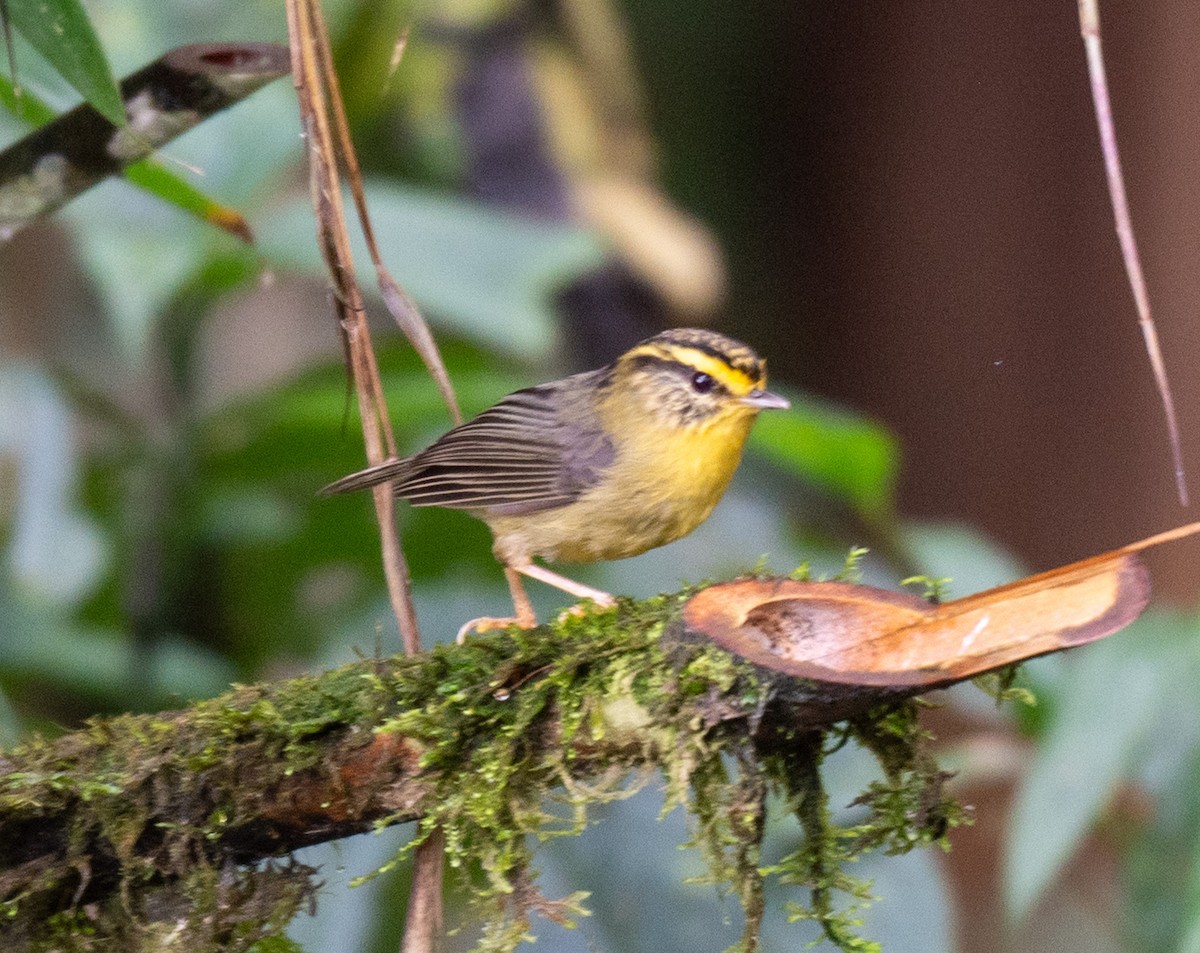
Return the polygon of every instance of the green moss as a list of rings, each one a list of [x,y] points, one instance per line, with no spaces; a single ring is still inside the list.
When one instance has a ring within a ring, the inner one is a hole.
[[[683,804],[695,819],[691,844],[702,852],[709,870],[705,878],[738,897],[745,913],[745,931],[735,950],[754,953],[763,911],[763,875],[768,874],[809,890],[808,902],[791,904],[792,917],[818,920],[829,938],[847,951],[872,948],[854,934],[853,909],[869,899],[868,887],[846,874],[844,868],[866,849],[896,852],[941,839],[961,814],[940,792],[944,777],[925,752],[914,703],[872,713],[834,731],[801,733],[784,753],[760,756],[748,729],[775,688],[776,678],[712,646],[690,646],[687,655],[663,649],[661,634],[679,602],[663,599],[653,605],[622,603],[616,610],[562,623],[549,644],[532,633],[506,632],[513,644],[498,653],[494,639],[446,651],[436,690],[379,729],[415,734],[429,743],[423,764],[442,776],[416,842],[439,827],[446,834],[448,859],[454,869],[480,874],[471,886],[490,918],[478,951],[510,950],[527,938],[531,909],[546,902],[532,886],[533,844],[546,838],[580,833],[586,825],[587,805],[628,795],[647,780],[630,770],[652,759],[667,780],[667,810]],[[870,810],[868,821],[849,830],[831,826],[818,770],[825,751],[851,737],[877,755],[885,778],[859,799]],[[802,851],[770,870],[761,869],[760,850],[769,791],[781,791],[803,822],[808,841]],[[607,740],[610,756],[598,781],[581,782],[591,746]],[[563,786],[575,811],[566,819],[545,809],[546,791]],[[550,714],[560,736],[550,740],[537,735]],[[610,757],[628,738],[628,762]],[[834,899],[848,895],[850,907],[839,911]]]
[[[220,843],[227,830],[255,817],[261,797],[290,773],[317,765],[324,751],[315,740],[359,722],[366,728],[378,721],[391,703],[387,687],[354,666],[321,679],[305,679],[259,688],[239,687],[218,699],[198,704],[184,716],[122,717],[94,722],[58,743],[36,739],[7,754],[22,769],[0,777],[0,813],[7,830],[60,814],[69,818],[63,860],[20,892],[4,899],[8,933],[0,924],[4,948],[71,950],[96,949],[238,950],[247,948],[257,937],[278,933],[312,892],[309,869],[292,866],[250,870],[229,868]],[[119,890],[107,902],[89,905],[84,923],[70,898],[98,876],[111,876],[114,866],[119,872]],[[233,777],[234,762],[251,765],[257,777]],[[164,911],[176,905],[182,912],[165,927]],[[249,750],[250,757],[230,758],[235,749]],[[74,912],[47,914],[59,904]]]
[[[833,581],[859,585],[862,581],[862,573],[861,562],[869,554],[870,550],[864,547],[852,547],[848,552],[843,566],[833,578]]]
[[[1032,691],[1024,686],[1015,684],[1021,670],[1019,665],[1013,664],[994,671],[985,673],[976,677],[973,682],[979,689],[992,696],[999,705],[1005,702],[1012,702],[1029,707],[1036,707],[1037,700]]]
[[[258,816],[269,791],[296,771],[322,771],[330,741],[397,733],[412,740],[431,788],[415,840],[383,870],[401,862],[435,829],[445,834],[447,861],[470,886],[487,917],[480,951],[508,951],[527,939],[534,912],[565,920],[580,912],[581,895],[550,902],[536,890],[533,863],[537,843],[583,831],[591,804],[626,796],[648,779],[645,764],[658,765],[667,784],[667,810],[683,804],[693,817],[691,842],[707,860],[707,879],[739,898],[747,925],[736,950],[754,953],[763,911],[763,878],[770,875],[807,892],[789,909],[793,917],[817,920],[828,938],[846,951],[872,948],[854,933],[854,908],[869,898],[868,888],[844,872],[865,849],[897,852],[940,840],[962,814],[941,792],[945,777],[926,752],[914,702],[875,712],[827,730],[789,733],[763,716],[785,683],[713,646],[663,638],[689,591],[562,620],[535,630],[508,629],[409,658],[359,663],[330,673],[263,687],[241,687],[181,714],[115,719],[91,724],[68,744],[34,741],[9,756],[20,769],[0,779],[0,824],[73,810],[66,862],[21,896],[8,898],[11,920],[34,915],[23,905],[70,895],[100,849],[120,868],[121,889],[95,920],[65,915],[41,931],[39,943],[90,935],[110,939],[138,929],[163,941],[143,897],[163,890],[182,911],[196,949],[259,949],[310,896],[311,882],[300,868],[242,869],[223,856],[223,838]],[[868,819],[852,829],[832,825],[819,773],[824,754],[851,738],[876,755],[883,778],[859,797]],[[768,795],[774,791],[801,820],[807,839],[801,851],[764,870],[760,855]],[[566,811],[546,799],[553,789],[565,792]]]
[[[900,586],[921,586],[922,598],[931,603],[938,604],[945,602],[949,593],[949,587],[952,581],[952,577],[933,577],[925,575],[914,575],[901,580]]]

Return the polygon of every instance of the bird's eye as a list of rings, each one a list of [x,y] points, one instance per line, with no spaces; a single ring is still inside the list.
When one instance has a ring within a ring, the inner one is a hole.
[[[695,372],[691,378],[691,384],[694,390],[698,393],[704,394],[712,391],[716,383],[714,379],[708,374],[701,372]]]

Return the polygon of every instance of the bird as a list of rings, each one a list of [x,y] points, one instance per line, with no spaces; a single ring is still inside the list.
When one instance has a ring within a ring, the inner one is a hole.
[[[529,629],[538,623],[521,577],[533,578],[600,606],[614,605],[614,596],[556,573],[533,560],[586,563],[627,558],[684,537],[707,519],[725,491],[741,459],[750,430],[761,410],[789,408],[788,400],[766,389],[766,363],[747,345],[710,329],[671,328],[640,342],[606,366],[514,392],[411,457],[391,459],[341,478],[322,490],[328,495],[390,483],[395,494],[415,506],[437,506],[469,512],[488,525],[513,598],[514,617],[475,619],[463,626],[458,636],[513,624]]]

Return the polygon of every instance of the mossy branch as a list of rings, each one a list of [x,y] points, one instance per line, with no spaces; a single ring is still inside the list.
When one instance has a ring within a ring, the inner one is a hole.
[[[420,833],[444,830],[451,864],[485,875],[475,890],[496,905],[481,948],[510,949],[527,934],[530,911],[566,918],[578,898],[556,907],[532,888],[530,834],[570,834],[582,829],[586,804],[615,795],[639,769],[658,768],[668,780],[669,799],[690,805],[712,874],[742,898],[749,922],[740,949],[753,951],[763,904],[758,856],[768,787],[783,792],[802,817],[812,816],[823,729],[854,714],[853,733],[872,749],[869,709],[887,702],[889,715],[880,719],[890,796],[878,824],[906,829],[852,833],[873,843],[912,844],[942,836],[950,810],[940,795],[940,774],[916,748],[915,711],[901,692],[803,683],[753,666],[690,634],[679,620],[684,592],[526,631],[509,630],[416,656],[359,662],[321,675],[241,688],[175,713],[99,719],[59,739],[34,741],[0,756],[0,942],[3,949],[90,949],[98,937],[176,938],[189,950],[246,949],[262,936],[275,934],[311,895],[310,870],[261,863],[307,845],[418,818]],[[848,935],[829,901],[830,884],[844,890],[824,859],[847,856],[847,832],[813,827],[805,857],[786,876],[814,888],[816,915],[830,936]],[[544,813],[546,794],[564,789],[575,817]]]

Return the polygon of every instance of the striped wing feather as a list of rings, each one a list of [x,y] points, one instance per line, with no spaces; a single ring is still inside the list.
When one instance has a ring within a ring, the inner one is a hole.
[[[408,459],[392,459],[348,475],[326,486],[319,492],[323,495],[334,495],[368,488],[402,478],[408,471],[412,462]]]
[[[568,423],[560,412],[568,395],[580,393],[578,388],[563,389],[571,379],[515,392],[472,420],[452,430],[410,460],[403,476],[396,481],[396,493],[418,507],[432,505],[461,509],[485,509],[510,513],[534,512],[568,504],[593,485],[612,456],[611,445],[590,411],[590,405],[576,406]]]
[[[407,459],[389,461],[346,476],[321,491],[328,494],[363,489],[390,481],[397,495],[417,506],[439,506],[461,509],[484,509],[512,514],[534,512],[568,504],[596,483],[614,457],[613,445],[598,424],[591,400],[596,381],[578,379],[596,377],[600,372],[590,372],[576,377],[515,392],[467,423],[456,427],[423,451]]]

